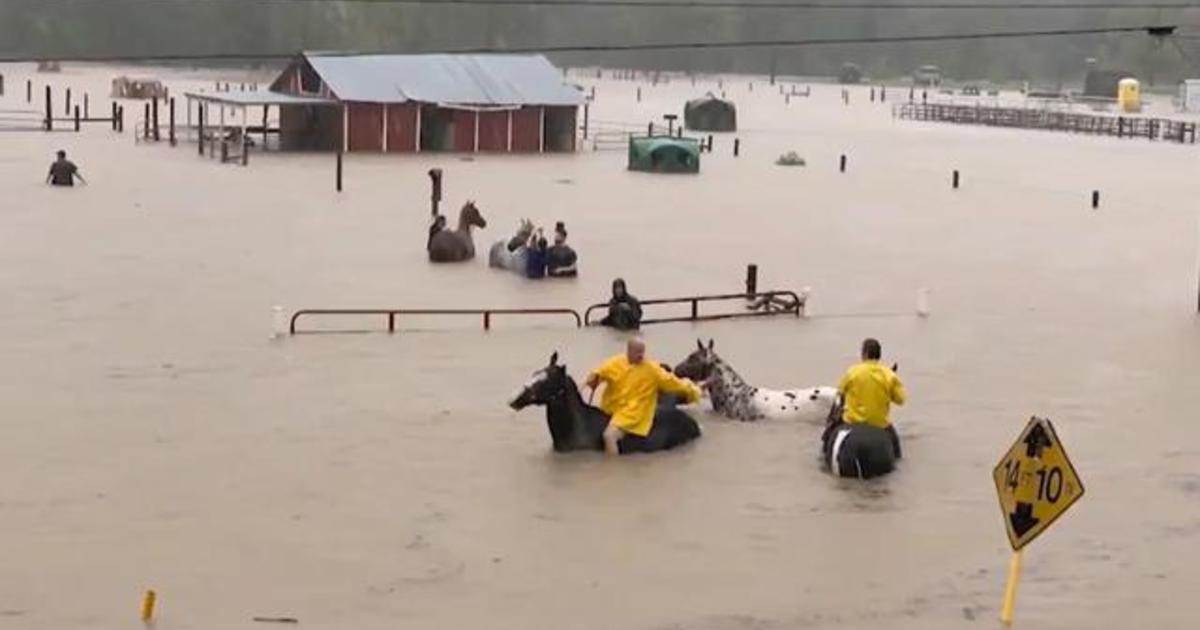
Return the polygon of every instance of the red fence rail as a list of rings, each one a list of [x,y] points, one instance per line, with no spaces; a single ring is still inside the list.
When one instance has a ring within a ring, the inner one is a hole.
[[[396,317],[403,315],[470,315],[481,316],[483,329],[490,330],[492,315],[570,315],[575,321],[576,327],[582,327],[582,320],[578,312],[573,309],[563,308],[537,308],[521,309],[505,308],[483,309],[305,309],[294,312],[290,319],[289,330],[292,335],[297,334],[297,322],[303,316],[385,315],[387,319],[387,329],[390,334],[396,332]],[[309,332],[313,333],[329,331],[314,330]]]

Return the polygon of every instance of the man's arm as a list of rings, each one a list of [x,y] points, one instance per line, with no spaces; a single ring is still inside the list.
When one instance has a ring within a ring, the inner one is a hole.
[[[608,383],[614,379],[614,374],[616,370],[616,366],[619,355],[606,360],[598,366],[590,373],[585,381],[585,385],[593,390],[603,382]]]
[[[681,395],[687,403],[692,403],[700,399],[702,393],[700,388],[692,381],[688,379],[683,379],[664,369],[660,365],[654,364],[656,370],[658,382],[658,388],[662,391],[669,393]]]
[[[850,372],[848,369],[842,376],[839,381],[837,388],[840,395],[844,397],[847,391],[850,381]]]
[[[87,184],[86,180],[77,169],[73,173],[75,177],[79,179],[82,183]]]
[[[904,385],[894,373],[892,376],[892,385],[890,393],[890,398],[892,402],[898,405],[902,405],[906,403],[907,395]]]

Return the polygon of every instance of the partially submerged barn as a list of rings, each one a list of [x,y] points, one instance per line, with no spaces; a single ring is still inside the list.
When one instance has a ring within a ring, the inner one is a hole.
[[[685,105],[684,112],[685,127],[690,130],[722,132],[729,131],[737,131],[736,107],[733,102],[715,97],[710,93],[704,97],[688,101]]]
[[[576,149],[576,112],[585,99],[579,90],[562,82],[562,74],[541,55],[369,55],[330,53],[303,53],[293,60],[272,83],[269,91],[247,94],[225,93],[188,93],[189,99],[241,110],[243,125],[247,106],[278,107],[279,117],[279,147],[284,150],[317,150],[359,152],[455,151],[460,152],[570,152]],[[214,126],[211,113],[207,124]]]
[[[272,91],[301,96],[318,96],[334,100],[340,107],[333,109],[310,106],[282,108],[281,119],[281,147],[336,149],[339,143],[345,151],[489,151],[508,152],[575,151],[576,110],[583,101],[583,94],[563,82],[561,73],[541,55],[361,55],[304,53],[294,60],[271,85]]]

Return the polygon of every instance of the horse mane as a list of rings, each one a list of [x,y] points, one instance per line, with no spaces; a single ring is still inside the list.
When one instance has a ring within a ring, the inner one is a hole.
[[[607,417],[602,410],[587,403],[582,397],[576,381],[563,369],[564,389],[560,401],[552,401],[546,405],[546,412],[551,434],[556,450],[572,450],[587,446],[591,438],[599,439],[599,431],[603,431],[603,426],[598,425],[598,421]],[[589,435],[596,431],[594,436]]]
[[[723,378],[727,377],[729,387],[737,389],[742,389],[757,390],[757,388],[748,384],[737,372],[732,366],[713,351],[712,353],[714,361],[714,371]]]
[[[456,231],[462,233],[470,231],[470,225],[467,223],[466,216],[468,209],[473,205],[469,202],[467,202],[460,209]]]

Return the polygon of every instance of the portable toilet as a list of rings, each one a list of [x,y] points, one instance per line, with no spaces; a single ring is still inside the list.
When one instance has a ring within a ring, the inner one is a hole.
[[[1140,88],[1140,84],[1136,79],[1130,78],[1123,78],[1118,83],[1118,106],[1121,111],[1127,113],[1133,113],[1141,111]]]
[[[1180,93],[1179,98],[1180,106],[1180,110],[1186,112],[1200,112],[1200,80],[1196,79],[1186,79],[1180,85]]]

